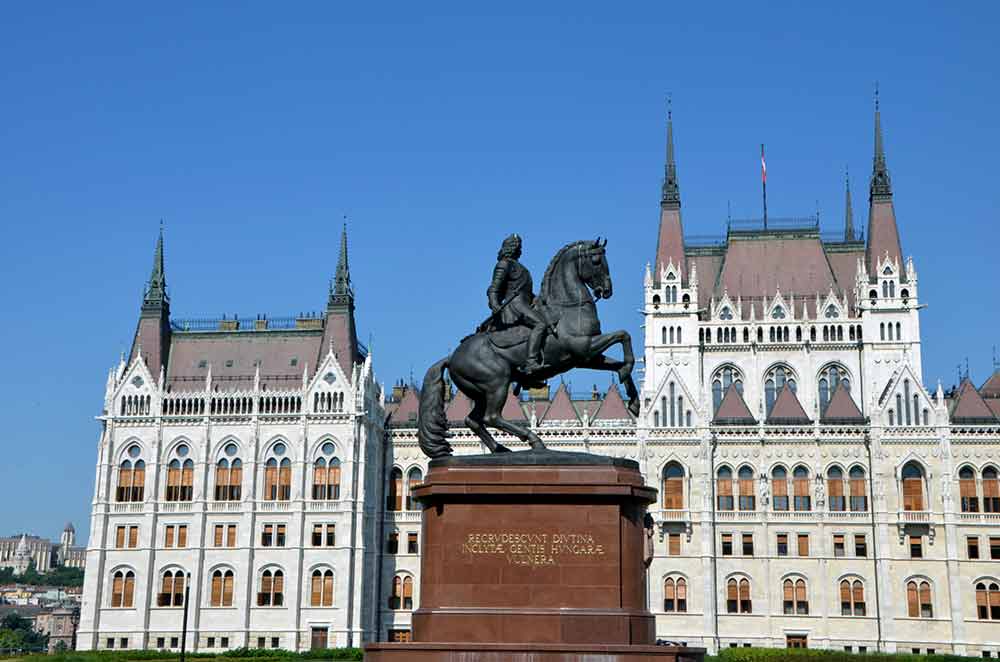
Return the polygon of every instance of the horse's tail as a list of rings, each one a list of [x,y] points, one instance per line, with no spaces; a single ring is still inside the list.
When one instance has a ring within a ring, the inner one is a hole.
[[[445,411],[445,385],[443,379],[443,374],[448,365],[449,358],[444,358],[431,366],[424,377],[419,404],[417,427],[417,433],[419,444],[423,452],[431,458],[445,457],[452,455],[452,448],[448,441],[448,426]]]

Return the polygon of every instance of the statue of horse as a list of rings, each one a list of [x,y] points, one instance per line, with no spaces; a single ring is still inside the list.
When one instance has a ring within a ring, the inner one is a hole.
[[[418,411],[418,438],[421,450],[432,459],[452,455],[445,409],[446,400],[444,370],[448,369],[453,382],[474,404],[465,422],[493,453],[510,451],[496,441],[486,426],[509,433],[530,445],[533,450],[544,450],[546,445],[529,428],[504,419],[501,414],[512,383],[527,384],[543,381],[577,367],[616,372],[627,393],[629,410],[634,416],[639,414],[639,396],[631,375],[635,361],[630,334],[624,329],[602,334],[594,299],[611,298],[612,284],[604,244],[598,239],[572,242],[558,251],[546,270],[535,305],[556,331],[546,336],[543,348],[543,369],[526,377],[518,368],[526,363],[528,329],[524,327],[476,333],[465,338],[451,355],[437,362],[428,369],[423,382]],[[617,343],[623,347],[623,361],[605,357],[603,352]]]

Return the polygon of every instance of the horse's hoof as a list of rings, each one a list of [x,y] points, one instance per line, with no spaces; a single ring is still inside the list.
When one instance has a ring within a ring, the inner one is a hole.
[[[503,445],[498,443],[493,451],[493,453],[507,453],[512,452],[510,449]]]
[[[544,451],[548,449],[544,444],[540,442],[532,443],[529,442],[531,450],[536,451]]]

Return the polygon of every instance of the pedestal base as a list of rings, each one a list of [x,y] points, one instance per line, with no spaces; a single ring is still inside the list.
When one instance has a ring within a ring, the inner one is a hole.
[[[670,646],[623,645],[605,645],[458,643],[373,643],[365,646],[365,662],[488,662],[701,662],[705,649]]]

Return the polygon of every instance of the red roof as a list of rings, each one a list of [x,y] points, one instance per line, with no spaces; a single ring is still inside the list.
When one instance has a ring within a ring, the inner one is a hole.
[[[841,380],[836,388],[825,409],[821,414],[821,422],[828,423],[845,423],[864,422],[865,418],[853,399],[849,391]]]
[[[565,383],[561,383],[545,413],[540,417],[539,422],[546,421],[571,421],[578,422],[579,420],[577,413],[572,403],[567,389]]]
[[[417,416],[419,405],[419,391],[411,387],[407,387],[393,415],[392,419],[395,423],[416,422]]]
[[[512,421],[523,421],[527,420],[523,410],[518,400],[514,397],[512,392],[508,392],[508,395],[501,413],[501,415],[504,419]]]
[[[1000,420],[1000,399],[996,398],[990,398],[985,400],[986,404],[997,419]]]
[[[811,422],[795,393],[786,381],[782,389],[781,389],[766,421],[769,424],[805,424]]]
[[[685,255],[682,226],[679,207],[668,206],[661,209],[661,214],[655,268],[653,276],[655,282],[659,282],[662,269],[672,262],[680,271],[678,282],[682,279],[686,282],[688,276],[685,261]]]
[[[611,384],[607,393],[603,399],[600,406],[594,415],[592,420],[631,420],[632,417],[623,400],[616,384]]]
[[[471,412],[472,406],[471,400],[461,391],[457,391],[455,395],[446,408],[446,417],[449,422],[460,422],[464,423],[466,416]]]
[[[979,391],[984,398],[1000,398],[1000,369],[997,369],[982,386]]]
[[[967,376],[960,386],[951,411],[951,419],[953,423],[980,424],[987,424],[999,422],[993,412],[983,399]]]
[[[730,385],[725,394],[715,415],[713,423],[718,424],[734,424],[738,425],[755,424],[756,420],[751,413],[735,384]]]
[[[886,253],[902,267],[903,263],[899,234],[892,201],[888,200],[877,200],[872,202],[869,213],[868,240],[866,256],[869,275],[873,277],[877,274],[877,261],[885,259]]]
[[[780,286],[782,292],[804,294],[826,292],[836,284],[819,237],[792,238],[763,236],[759,237],[731,239],[726,254],[723,270],[718,282],[721,289],[728,292],[731,297],[773,297]],[[699,273],[699,283],[703,277]]]

